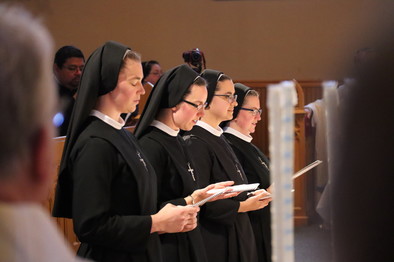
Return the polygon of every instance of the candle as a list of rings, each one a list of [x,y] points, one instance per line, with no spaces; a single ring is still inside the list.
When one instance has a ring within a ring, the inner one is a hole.
[[[271,210],[272,222],[271,226],[272,230],[272,260],[278,262],[294,262],[294,242],[293,207],[292,180],[294,160],[294,107],[297,103],[297,99],[294,82],[289,81],[285,81],[278,84],[268,86],[267,104],[269,111],[269,131],[270,143],[269,147],[271,159],[271,174],[274,192],[274,198],[271,205]]]

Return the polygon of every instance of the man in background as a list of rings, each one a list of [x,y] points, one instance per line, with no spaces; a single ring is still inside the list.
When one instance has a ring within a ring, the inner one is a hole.
[[[59,100],[60,104],[59,111],[55,116],[54,120],[55,124],[58,128],[58,135],[62,136],[66,135],[69,122],[75,101],[74,97],[80,82],[81,77],[85,62],[84,56],[81,50],[73,46],[63,46],[56,52],[54,60],[53,71],[58,84]]]

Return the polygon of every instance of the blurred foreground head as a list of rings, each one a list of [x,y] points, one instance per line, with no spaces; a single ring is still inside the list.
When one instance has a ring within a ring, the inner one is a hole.
[[[51,58],[52,50],[52,40],[48,32],[36,18],[23,9],[6,5],[0,5],[0,117],[1,121],[0,136],[0,201],[39,201],[45,197],[47,193],[48,186],[52,180],[50,176],[52,167],[51,138],[55,133],[51,122],[55,101],[55,91],[51,68],[52,64]]]
[[[394,207],[394,69],[394,41],[390,41],[386,38],[385,42],[374,48],[374,57],[367,64],[363,64],[363,69],[355,78],[355,82],[349,88],[347,96],[342,100],[343,106],[338,127],[340,135],[339,139],[333,146],[333,167],[331,186],[332,184],[332,199],[334,258],[336,262],[390,261],[394,260],[394,215],[391,209]]]

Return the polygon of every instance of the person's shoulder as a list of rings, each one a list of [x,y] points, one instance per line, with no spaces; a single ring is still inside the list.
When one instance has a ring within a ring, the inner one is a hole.
[[[183,133],[182,137],[184,141],[191,140],[204,140],[206,139],[203,139],[209,135],[209,132],[203,128],[199,126],[195,126],[189,131],[187,131]]]
[[[223,134],[227,141],[231,144],[232,142],[238,140],[236,139],[240,139],[234,135],[233,134],[224,132]]]
[[[95,121],[89,124],[79,136],[76,141],[73,150],[75,152],[83,150],[92,150],[98,152],[104,152],[113,153],[117,151],[113,141],[111,140],[117,139],[115,136],[105,135],[102,134],[106,132],[105,130],[100,130],[97,128],[106,128],[106,125],[101,125],[100,121]]]
[[[143,151],[155,151],[160,150],[160,151],[164,149],[163,140],[165,137],[160,135],[161,134],[154,134],[150,132],[141,137],[138,141],[139,145],[145,150]]]
[[[2,225],[0,235],[0,244],[10,252],[2,252],[0,255],[0,261],[15,261],[15,256],[17,257],[16,261],[77,261],[77,259],[49,216],[42,207],[36,204],[16,204],[10,205],[4,204],[0,204],[0,224]],[[7,253],[14,257],[10,260],[7,259]]]

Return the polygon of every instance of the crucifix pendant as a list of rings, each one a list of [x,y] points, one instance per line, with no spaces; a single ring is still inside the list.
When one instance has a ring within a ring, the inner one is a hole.
[[[148,171],[146,164],[144,160],[141,156],[140,152],[137,151],[137,154],[141,163],[142,163],[147,171]]]
[[[189,162],[187,164],[189,169],[186,171],[190,172],[194,182],[195,181],[196,181],[194,174],[194,169],[192,169]]]
[[[237,171],[239,174],[242,180],[244,180],[244,179],[240,170],[241,169],[239,169],[237,164],[235,164]]]
[[[262,160],[259,156],[258,159],[260,160],[261,164],[267,168],[268,171],[269,169],[265,162],[263,161]]]

